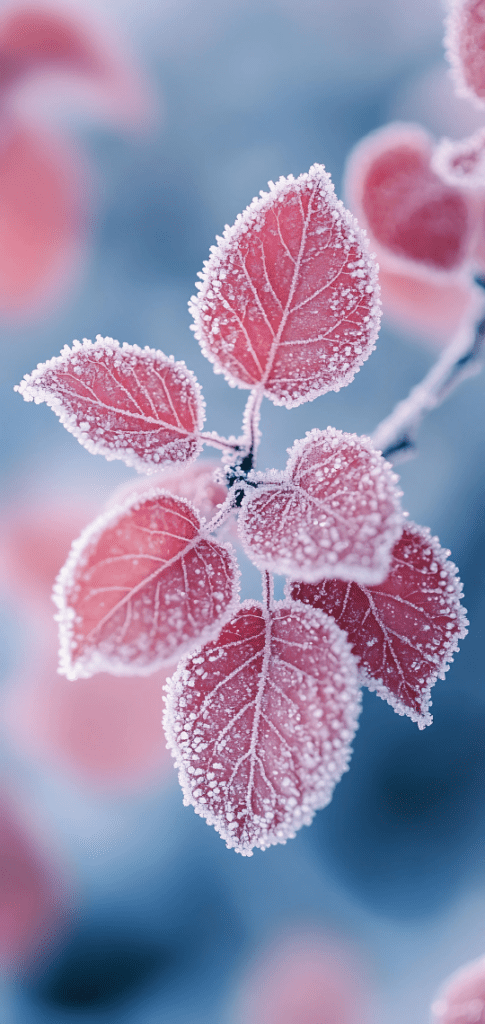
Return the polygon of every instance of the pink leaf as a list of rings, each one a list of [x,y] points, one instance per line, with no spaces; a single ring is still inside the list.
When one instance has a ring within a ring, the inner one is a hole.
[[[437,539],[427,529],[408,523],[393,550],[390,572],[382,584],[372,587],[334,580],[323,580],[314,586],[301,583],[287,584],[292,597],[332,615],[340,627],[346,632],[354,653],[361,663],[365,683],[402,715],[407,715],[422,728],[432,723],[429,711],[431,688],[438,678],[443,678],[458,647],[457,641],[467,634],[465,612],[460,603],[462,591],[455,565],[447,560],[449,552],[441,548]]]
[[[460,267],[468,254],[472,239],[472,230],[476,215],[474,207],[460,191],[447,185],[435,174],[430,165],[433,149],[432,140],[420,126],[396,123],[372,133],[355,148],[348,163],[346,175],[346,189],[350,204],[361,222],[369,231],[378,244],[378,257],[386,268],[409,272],[410,266],[421,267],[423,271],[448,272]]]
[[[216,633],[232,613],[238,590],[238,570],[229,544],[224,546],[212,540],[201,527],[197,511],[187,502],[156,489],[100,516],[73,545],[68,561],[59,575],[54,596],[59,612],[61,650],[59,671],[72,679],[106,671],[121,675],[147,674],[173,661]]]
[[[445,42],[447,55],[452,67],[458,95],[474,101],[477,106],[483,107],[485,102],[485,0],[451,0]]]
[[[216,372],[223,372],[230,383],[249,388],[260,386],[275,404],[291,407],[348,384],[373,349],[379,326],[379,309],[377,269],[365,237],[352,216],[337,199],[329,177],[321,165],[316,165],[296,180],[291,176],[270,184],[271,191],[254,200],[231,228],[227,226],[205,267],[198,297],[192,297],[190,308],[195,320],[195,332],[205,355],[214,363]]]
[[[66,345],[60,356],[41,364],[16,387],[27,401],[46,402],[58,415],[62,424],[93,454],[103,454],[108,460],[121,459],[141,472],[152,473],[163,466],[194,459],[202,448],[199,434],[204,418],[204,407],[199,387],[193,375],[184,364],[148,347],[144,349],[97,336],[95,343],[85,339],[82,344],[75,340],[72,350]]]
[[[432,160],[432,168],[447,184],[457,187],[476,189],[484,188],[485,182],[485,129],[481,128],[469,138],[458,140],[442,139],[435,148]]]
[[[462,967],[453,974],[448,979],[431,1007],[433,1024],[485,1024],[485,955]]]
[[[217,828],[229,848],[248,856],[254,846],[263,849],[293,837],[297,829],[311,821],[314,811],[329,803],[335,785],[348,765],[360,704],[356,665],[344,635],[327,615],[293,602],[278,602],[268,612],[256,602],[246,602],[218,636],[182,663],[167,687],[165,725],[187,803]]]
[[[330,428],[308,432],[304,440],[295,442],[284,474],[275,474],[273,480],[255,489],[247,487],[239,520],[239,531],[248,557],[260,568],[313,583],[325,576],[368,583],[381,582],[387,574],[393,544],[402,530],[402,523],[396,477],[387,461],[374,449],[370,439]]]

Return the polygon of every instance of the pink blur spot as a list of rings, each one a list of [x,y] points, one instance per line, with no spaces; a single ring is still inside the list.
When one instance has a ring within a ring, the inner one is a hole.
[[[0,14],[0,122],[2,126],[0,157],[0,314],[8,320],[31,319],[45,307],[54,305],[78,277],[85,258],[90,184],[82,156],[73,147],[40,126],[53,103],[86,108],[111,123],[135,131],[144,130],[154,122],[155,110],[148,85],[123,48],[114,44],[108,33],[89,19],[83,23],[70,15],[34,7],[15,7]]]
[[[50,854],[46,853],[45,844],[24,821],[8,797],[0,796],[0,965],[7,970],[14,970],[34,958],[37,952],[45,954],[45,946],[52,942],[53,935],[66,922],[67,892],[64,879]]]
[[[70,682],[56,673],[57,633],[49,623],[45,626],[52,632],[52,646],[39,671],[29,673],[24,680],[12,688],[6,703],[5,724],[10,737],[24,753],[97,789],[121,791],[136,791],[175,776],[161,723],[163,708],[163,686],[167,676],[175,666],[147,677],[119,677],[100,672],[90,678]]]
[[[458,94],[475,101],[477,105],[483,107],[485,98],[485,0],[451,0],[449,7],[450,11],[447,21],[447,32],[445,42],[448,57],[453,69]]]
[[[244,981],[238,1002],[237,1024],[323,1024],[363,1024],[367,1018],[368,994],[363,978],[361,965],[356,964],[351,953],[322,935],[307,932],[287,938],[276,944],[264,954],[257,967]]]
[[[52,302],[65,291],[81,265],[83,252],[84,218],[83,212],[85,185],[71,149],[53,138],[24,127],[11,125],[6,129],[0,151],[0,310],[10,318]]]
[[[22,501],[17,501],[7,512],[4,518],[1,531],[2,537],[4,578],[8,580],[8,589],[27,601],[40,603],[44,611],[53,611],[51,595],[54,582],[68,555],[72,542],[93,517],[96,511],[94,504],[87,501],[64,503],[47,499],[36,500],[26,496]]]
[[[433,1024],[485,1024],[485,955],[479,959],[468,964],[461,968],[446,981],[431,1008]]]

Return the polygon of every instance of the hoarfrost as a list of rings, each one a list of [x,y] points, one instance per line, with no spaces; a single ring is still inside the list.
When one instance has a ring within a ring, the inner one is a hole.
[[[347,768],[361,704],[356,664],[344,634],[326,614],[291,601],[276,602],[266,609],[257,602],[246,601],[216,639],[185,660],[167,685],[165,727],[184,793],[184,800],[220,832],[228,847],[248,856],[254,847],[263,849],[293,837],[300,827],[311,822],[314,812],[329,803],[336,783]]]
[[[443,679],[458,648],[458,640],[466,636],[468,623],[461,603],[462,589],[455,566],[448,558],[449,552],[441,547],[437,538],[431,536],[429,530],[408,522],[393,549],[390,571],[383,583],[373,587],[343,582],[337,579],[323,580],[315,585],[288,582],[287,591],[292,597],[332,615],[339,626],[346,631],[352,650],[360,662],[364,682],[400,714],[409,716],[421,729],[432,723],[432,718],[429,712],[431,689],[438,678]]]
[[[120,675],[147,674],[170,663],[216,633],[233,612],[237,603],[239,571],[230,545],[217,543],[205,532],[195,508],[188,502],[157,489],[141,496],[136,495],[123,506],[112,509],[93,522],[73,545],[68,560],[58,576],[54,592],[60,627],[60,672],[73,679],[104,671]]]
[[[164,466],[195,459],[203,444],[198,436],[204,421],[204,406],[198,382],[182,361],[178,362],[157,350],[124,344],[98,335],[94,344],[91,340],[74,341],[72,350],[66,345],[61,354],[40,365],[15,388],[27,401],[46,402],[58,416],[62,424],[93,454],[103,454],[108,460],[119,459],[143,473],[154,473]]]
[[[197,286],[200,293],[188,304],[195,320],[194,331],[205,355],[213,362],[216,372],[223,372],[230,384],[246,388],[260,387],[275,404],[290,408],[348,384],[373,349],[379,328],[380,308],[377,268],[363,231],[335,195],[333,186],[323,166],[316,164],[298,178],[282,178],[248,206],[213,248]]]
[[[402,530],[403,523],[396,477],[389,464],[373,446],[369,438],[345,433],[330,427],[325,431],[313,430],[302,440],[296,441],[290,453],[285,474],[268,475],[267,482],[256,489],[247,487],[240,514],[238,528],[247,555],[258,567],[309,582],[315,582],[325,576],[371,584],[381,582],[388,572],[392,547]]]

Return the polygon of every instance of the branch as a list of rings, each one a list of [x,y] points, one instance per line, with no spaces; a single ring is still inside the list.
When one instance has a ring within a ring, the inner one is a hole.
[[[457,333],[435,364],[419,384],[413,388],[407,398],[398,403],[392,413],[380,422],[372,435],[372,441],[385,457],[395,462],[411,457],[415,453],[417,431],[426,413],[440,405],[463,380],[480,373],[485,361],[485,301],[483,293],[485,286],[485,277],[478,276],[474,279],[476,286],[474,297],[465,319]]]

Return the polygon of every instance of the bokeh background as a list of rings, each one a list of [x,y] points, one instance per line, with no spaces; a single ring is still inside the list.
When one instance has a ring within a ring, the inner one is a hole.
[[[485,699],[483,680],[485,431],[484,424],[485,374],[467,381],[420,429],[418,457],[400,466],[404,507],[451,549],[464,583],[471,630],[447,676],[434,690],[434,725],[423,732],[367,691],[350,767],[330,804],[292,842],[246,859],[234,854],[183,801],[161,734],[162,678],[68,682],[56,676],[56,643],[49,589],[73,539],[131,473],[124,466],[91,456],[65,432],[47,407],[26,406],[12,389],[23,375],[76,338],[107,335],[183,357],[202,383],[208,409],[207,428],[238,434],[246,394],[230,389],[203,358],[190,330],[187,302],[214,237],[265,185],[282,174],[299,174],[316,161],[326,164],[340,196],[345,157],[363,134],[393,119],[417,121],[436,134],[458,138],[484,123],[485,116],[454,96],[442,50],[442,9],[438,0],[257,0],[112,0],[20,5],[0,5],[0,264],[2,589],[0,593],[1,693],[0,957],[4,966],[1,1024],[112,1024],[426,1024],[433,994],[450,971],[485,952]],[[369,433],[432,364],[437,349],[385,320],[376,350],[350,387],[289,412],[264,403],[259,466],[284,467],[287,446],[314,426]],[[60,60],[41,61],[32,48],[19,71],[5,26],[13,11],[29,18],[52,12],[76,26]],[[260,597],[259,575],[242,556],[244,597]],[[16,250],[16,223],[21,224],[32,265]]]

